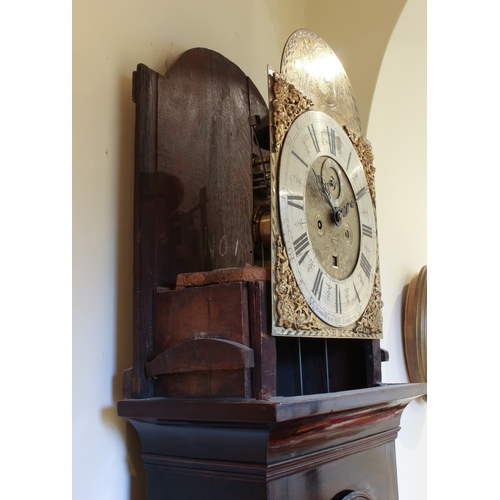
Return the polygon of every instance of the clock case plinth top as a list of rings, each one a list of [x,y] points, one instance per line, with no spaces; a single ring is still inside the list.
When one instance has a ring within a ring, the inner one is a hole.
[[[426,392],[425,384],[396,384],[333,394],[261,400],[153,398],[118,402],[118,414],[131,422],[141,437],[143,459],[148,475],[148,500],[160,500],[166,494],[176,493],[178,498],[188,498],[263,500],[275,500],[285,498],[292,500],[309,500],[313,498],[354,498],[347,495],[354,491],[365,492],[360,498],[377,499],[397,498],[395,442],[400,426],[401,415],[409,402]]]

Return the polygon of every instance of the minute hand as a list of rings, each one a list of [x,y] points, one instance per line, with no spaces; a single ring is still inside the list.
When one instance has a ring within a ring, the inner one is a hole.
[[[347,215],[350,209],[354,207],[355,203],[357,203],[360,198],[364,196],[364,195],[368,190],[368,186],[365,185],[363,188],[356,193],[356,198],[353,200],[346,203],[342,208],[338,209],[334,209],[332,216],[334,222],[338,225],[342,224],[342,219]]]

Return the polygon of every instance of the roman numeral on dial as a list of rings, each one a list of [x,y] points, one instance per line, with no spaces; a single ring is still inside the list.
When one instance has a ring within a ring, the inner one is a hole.
[[[358,300],[358,303],[362,301],[361,300],[357,289],[355,284],[353,284],[356,296]]]
[[[348,172],[350,164],[351,157],[352,155],[352,150],[349,154],[349,155],[346,167],[346,172]]]
[[[341,292],[339,287],[336,283],[335,287],[336,291],[335,290],[336,300],[336,313],[341,314],[342,314],[342,309]]]
[[[310,243],[306,232],[305,232],[293,242],[294,249],[297,257],[300,257],[299,264],[301,264],[309,252],[309,247]]]
[[[318,141],[316,135],[315,130],[313,125],[310,125],[307,127],[310,135],[313,142],[314,148],[315,146],[316,153],[319,153],[320,149]]]
[[[313,288],[312,290],[314,294],[317,298],[319,300],[321,300],[322,289],[323,281],[324,277],[322,269],[318,269]]]
[[[287,197],[287,201],[288,205],[297,208],[301,210],[304,210],[304,205],[303,200],[304,200],[303,196],[299,195],[290,195]]]
[[[330,152],[331,154],[336,156],[336,146],[335,131],[333,130],[328,127],[326,128],[328,139]]]
[[[374,237],[373,236],[373,229],[369,226],[365,224],[362,224],[362,231],[364,235],[370,238]]]
[[[365,185],[364,187],[359,190],[356,194],[356,201],[363,197],[368,190],[368,186]]]
[[[371,266],[368,260],[364,254],[361,255],[360,263],[361,267],[369,279],[371,271]]]
[[[307,168],[308,168],[308,164],[293,150],[292,149],[291,154],[292,154]]]

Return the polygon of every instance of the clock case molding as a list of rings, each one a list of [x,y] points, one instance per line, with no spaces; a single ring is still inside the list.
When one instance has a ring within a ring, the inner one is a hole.
[[[209,49],[197,48],[183,53],[163,76],[140,63],[133,75],[133,100],[136,105],[134,207],[133,366],[123,373],[123,400],[118,403],[118,414],[131,422],[140,434],[148,480],[148,499],[189,497],[194,498],[323,498],[334,498],[354,498],[354,491],[368,492],[360,498],[397,498],[394,443],[402,411],[411,400],[426,393],[426,384],[381,384],[381,362],[388,357],[376,339],[279,338],[271,335],[271,293],[269,268],[255,266],[251,223],[254,210],[252,160],[264,155],[256,137],[256,124],[268,115],[267,105],[250,79],[227,58]]]

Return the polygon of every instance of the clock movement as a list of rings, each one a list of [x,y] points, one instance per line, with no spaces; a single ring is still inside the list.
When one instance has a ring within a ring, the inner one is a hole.
[[[389,357],[380,347],[382,319],[373,159],[370,145],[363,137],[354,97],[345,72],[332,50],[317,34],[299,29],[287,40],[279,73],[268,67],[268,103],[243,71],[219,53],[203,48],[188,49],[169,67],[164,77],[140,63],[133,75],[133,99],[136,106],[134,220],[134,289],[133,366],[123,374],[124,400],[118,403],[118,414],[129,420],[140,434],[148,480],[148,499],[171,498],[397,499],[394,443],[402,411],[412,399],[425,393],[425,384],[381,384],[381,363]]]

